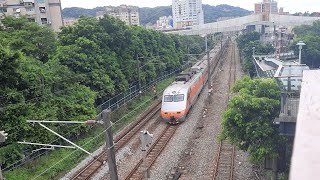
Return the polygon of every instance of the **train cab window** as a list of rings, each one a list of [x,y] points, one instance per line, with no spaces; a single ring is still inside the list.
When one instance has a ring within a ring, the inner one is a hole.
[[[174,102],[180,102],[184,100],[184,94],[177,94],[179,95],[174,95]]]
[[[164,98],[164,102],[172,102],[173,100],[173,95],[165,95]]]

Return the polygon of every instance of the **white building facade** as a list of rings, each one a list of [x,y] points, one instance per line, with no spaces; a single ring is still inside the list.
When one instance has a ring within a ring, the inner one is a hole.
[[[202,7],[202,0],[173,0],[172,3],[172,8],[173,22],[174,28],[180,29],[181,28],[187,28],[191,27],[195,25],[199,25],[204,24],[204,17]]]

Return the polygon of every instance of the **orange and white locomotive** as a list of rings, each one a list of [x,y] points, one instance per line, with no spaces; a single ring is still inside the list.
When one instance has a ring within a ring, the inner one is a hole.
[[[179,123],[185,121],[187,115],[189,111],[196,101],[207,80],[207,61],[202,60],[196,64],[187,72],[185,72],[177,76],[175,81],[169,86],[165,90],[162,97],[161,118],[166,122],[174,124]]]

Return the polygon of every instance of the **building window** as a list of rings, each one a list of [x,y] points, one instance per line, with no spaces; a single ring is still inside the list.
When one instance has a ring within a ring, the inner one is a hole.
[[[45,7],[39,7],[40,13],[46,13],[46,11]]]
[[[47,18],[41,18],[41,23],[44,24],[48,24]]]
[[[0,13],[6,13],[7,11],[7,9],[5,8],[0,8]]]

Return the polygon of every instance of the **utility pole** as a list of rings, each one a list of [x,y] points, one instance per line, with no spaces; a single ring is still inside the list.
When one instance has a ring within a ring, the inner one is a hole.
[[[106,144],[108,160],[109,169],[110,175],[110,179],[113,180],[118,180],[117,168],[116,163],[114,147],[113,140],[112,129],[110,119],[111,121],[111,111],[108,109],[101,111],[101,114],[98,115],[97,120],[98,122],[101,118],[103,122],[103,126],[106,130],[106,134],[105,136],[106,140]]]
[[[7,139],[7,135],[9,135],[3,131],[0,131],[0,143],[6,142],[4,141]],[[2,172],[1,167],[2,163],[0,161],[0,180],[4,180],[3,175],[2,177]]]

